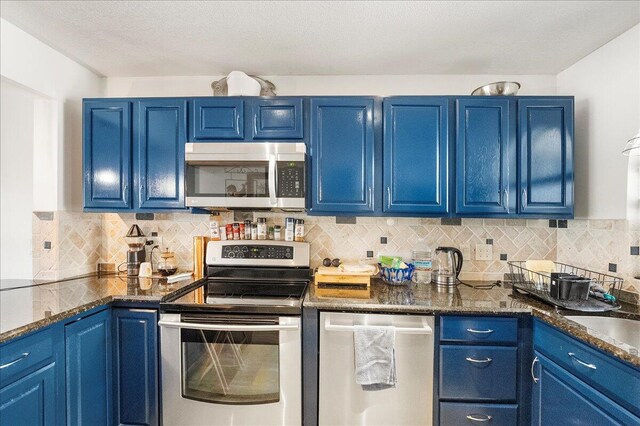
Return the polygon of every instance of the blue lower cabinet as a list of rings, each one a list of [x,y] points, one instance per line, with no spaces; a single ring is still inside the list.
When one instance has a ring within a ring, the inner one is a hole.
[[[137,118],[134,147],[134,174],[136,185],[136,209],[176,209],[185,208],[184,191],[184,184],[185,144],[187,140],[186,126],[187,116],[187,101],[183,99],[148,99],[137,102],[134,107],[134,114]]]
[[[448,185],[449,165],[449,99],[445,97],[393,97],[383,99],[384,116],[383,133],[383,212],[423,215],[446,215],[449,210]]]
[[[56,363],[51,363],[21,378],[15,382],[0,389],[0,425],[53,425],[63,424],[64,412],[60,413],[57,407]]]
[[[518,406],[514,404],[488,404],[466,403],[456,403],[444,402],[440,404],[440,426],[451,426],[481,424],[485,423],[494,426],[498,425],[513,426],[518,424]]]
[[[440,380],[440,398],[450,400],[510,401],[515,401],[517,396],[517,347],[440,345],[440,364],[439,368]]]
[[[573,99],[541,99],[518,99],[519,158],[520,214],[548,214],[573,216],[573,132],[574,128],[573,117]]]
[[[371,97],[328,97],[328,98],[311,98],[311,130],[310,149],[312,168],[310,214],[336,214],[347,215],[370,214],[379,209],[376,200],[376,175],[381,176],[378,163],[380,159],[381,149],[380,141],[375,137],[374,122],[374,110],[380,111],[379,101]]]
[[[540,353],[535,351],[539,367],[532,370],[537,377],[538,382],[533,384],[532,411],[532,425],[560,425],[564,424],[598,426],[619,424],[626,425],[640,425],[640,418],[633,414],[556,364]]]
[[[66,387],[67,425],[112,425],[111,390],[112,375],[111,360],[111,329],[110,310],[106,310],[80,319],[65,326]]]
[[[114,407],[114,423],[118,425],[155,425],[159,423],[158,359],[157,310],[114,308],[112,317],[113,325]]]

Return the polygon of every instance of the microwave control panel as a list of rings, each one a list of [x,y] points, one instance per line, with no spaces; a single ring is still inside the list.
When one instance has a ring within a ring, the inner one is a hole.
[[[301,161],[277,161],[277,198],[305,198],[305,162]]]

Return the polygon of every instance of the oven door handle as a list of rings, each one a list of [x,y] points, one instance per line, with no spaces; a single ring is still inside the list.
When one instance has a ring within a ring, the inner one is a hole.
[[[207,324],[183,322],[177,322],[160,320],[158,323],[160,326],[172,328],[203,330],[228,331],[270,331],[293,330],[299,329],[299,324],[284,324],[262,325],[247,325],[225,324]]]
[[[276,158],[273,154],[269,156],[268,184],[270,203],[273,207],[277,205],[276,192]]]

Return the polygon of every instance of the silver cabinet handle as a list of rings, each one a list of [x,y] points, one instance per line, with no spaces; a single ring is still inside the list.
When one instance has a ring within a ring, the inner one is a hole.
[[[467,415],[466,418],[472,421],[479,422],[488,422],[492,420],[492,416],[488,415],[486,415],[483,417],[479,417],[479,415],[473,414],[469,414],[471,415]]]
[[[535,377],[534,372],[535,365],[538,361],[539,363],[539,358],[536,356],[532,362],[531,367],[531,375],[533,382],[537,384],[539,382],[539,378]]]
[[[479,330],[468,328],[466,331],[470,333],[481,334],[486,334],[493,333],[494,330],[490,329],[484,330]]]
[[[526,188],[523,188],[522,191],[521,207],[524,211],[525,205],[527,202],[527,193]]]
[[[24,353],[22,353],[22,355],[14,360],[2,365],[0,365],[0,369],[2,369],[6,368],[23,360],[28,357],[30,353],[28,352]]]
[[[486,357],[488,358],[482,359],[477,359],[469,357],[468,356],[465,360],[472,363],[490,363],[492,360],[492,358]]]
[[[368,188],[368,207],[371,208],[372,208],[372,188],[370,185]]]
[[[387,207],[390,208],[391,206],[391,190],[389,186],[387,188]]]
[[[595,370],[598,368],[592,363],[587,363],[579,359],[573,352],[570,352],[568,353],[569,357],[570,357],[578,363],[583,366],[593,370]]]

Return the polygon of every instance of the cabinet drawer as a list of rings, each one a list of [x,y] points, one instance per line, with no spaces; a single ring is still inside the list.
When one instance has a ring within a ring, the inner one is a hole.
[[[440,348],[440,395],[441,399],[462,400],[486,400],[515,401],[516,397],[517,369],[517,348],[511,347],[465,346],[443,345]]]
[[[444,426],[453,425],[481,424],[486,423],[495,426],[500,425],[511,426],[517,424],[517,410],[518,406],[514,404],[481,404],[459,403],[449,403],[445,402],[440,404],[440,425]]]
[[[584,381],[627,408],[637,415],[640,415],[640,371],[625,364],[541,322],[536,319],[534,330],[534,348],[580,379]]]
[[[503,318],[499,317],[441,316],[441,341],[460,342],[497,343],[516,343],[518,334],[518,319],[510,317]]]
[[[54,353],[54,329],[48,328],[28,336],[8,343],[0,347],[0,387],[5,385],[18,378],[35,366],[39,365],[53,357]]]

